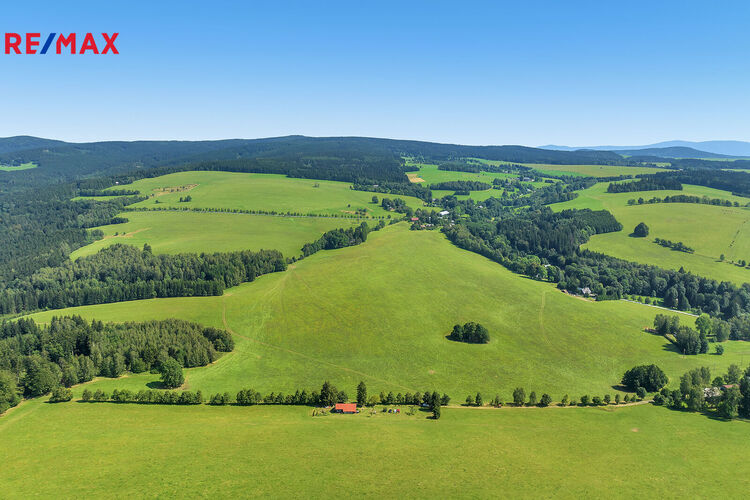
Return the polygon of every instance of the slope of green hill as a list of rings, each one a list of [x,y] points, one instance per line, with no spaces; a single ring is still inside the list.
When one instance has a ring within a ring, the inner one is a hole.
[[[236,349],[211,366],[187,370],[187,386],[207,393],[251,387],[265,392],[316,388],[325,378],[351,390],[362,379],[376,391],[412,392],[435,388],[459,399],[477,391],[509,398],[517,385],[556,397],[611,393],[625,371],[637,364],[658,363],[673,380],[692,367],[708,365],[719,371],[750,353],[747,343],[727,342],[725,355],[679,356],[664,338],[643,332],[659,309],[621,301],[596,303],[565,295],[549,284],[525,279],[482,257],[451,245],[440,232],[411,232],[402,224],[372,233],[365,244],[340,250],[324,251],[291,266],[286,272],[263,276],[255,281],[230,290],[222,297],[157,299],[73,308],[34,314],[35,319],[47,322],[52,315],[77,314],[106,321],[126,321],[175,317],[218,327],[226,326],[236,335]],[[486,345],[470,345],[446,340],[454,323],[476,321],[488,327],[492,341]],[[141,374],[118,380],[104,379],[93,386],[141,389],[159,375]],[[691,316],[682,315],[683,322],[692,323]]]
[[[280,213],[290,212],[304,214],[310,213],[343,216],[355,215],[357,210],[364,209],[369,216],[387,216],[391,213],[372,203],[372,196],[404,199],[407,204],[415,209],[423,206],[423,201],[413,197],[391,195],[352,190],[349,183],[319,180],[290,178],[282,175],[199,171],[188,171],[152,178],[143,179],[126,186],[116,186],[111,189],[125,188],[140,191],[142,195],[151,196],[148,200],[135,204],[137,208],[163,209],[170,208],[207,208],[273,211]],[[193,200],[184,204],[178,201],[188,196]]]

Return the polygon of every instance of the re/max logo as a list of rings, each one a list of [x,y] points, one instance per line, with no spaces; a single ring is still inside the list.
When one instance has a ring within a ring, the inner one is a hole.
[[[41,38],[41,33],[26,33],[22,34],[14,33],[4,33],[4,54],[47,54],[54,42],[54,50],[57,55],[69,51],[70,54],[84,54],[88,53],[95,54],[120,54],[115,45],[119,33],[101,33],[101,38],[97,44],[97,38],[92,33],[78,34],[84,36],[79,36],[75,33],[66,34],[49,33],[42,45]]]

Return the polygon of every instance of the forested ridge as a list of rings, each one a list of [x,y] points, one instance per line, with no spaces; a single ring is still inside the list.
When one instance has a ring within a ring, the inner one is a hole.
[[[69,201],[77,193],[75,187],[69,184],[45,188],[40,191],[31,191],[10,195],[0,196],[0,290],[16,279],[25,279],[42,267],[60,265],[67,260],[70,252],[101,237],[101,231],[90,232],[86,229],[119,221],[115,218],[125,205],[138,201],[143,198],[132,197],[106,201]]]

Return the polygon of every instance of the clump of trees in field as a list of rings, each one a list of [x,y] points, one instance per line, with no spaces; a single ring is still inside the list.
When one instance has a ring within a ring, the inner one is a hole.
[[[696,368],[684,374],[680,379],[679,388],[671,390],[664,388],[654,396],[654,403],[675,409],[699,412],[712,412],[725,419],[732,419],[737,417],[750,418],[750,366],[743,372],[739,366],[732,364],[725,375],[711,379],[711,373],[708,367]]]
[[[473,322],[468,322],[463,325],[456,324],[447,338],[454,341],[469,343],[485,344],[489,342],[490,339],[488,331],[483,325]]]
[[[386,210],[393,211],[410,215],[412,210],[406,203],[403,199],[399,198],[390,199],[384,197],[381,201],[381,207]]]
[[[644,237],[648,236],[649,232],[649,228],[648,227],[644,222],[641,222],[637,225],[636,225],[633,231],[633,236],[638,237]]]
[[[154,370],[162,373],[164,384],[168,387],[177,387],[182,384],[182,367],[204,366],[216,360],[221,352],[230,352],[234,347],[233,337],[226,331],[176,319],[135,323],[105,324],[96,320],[89,321],[77,316],[52,318],[49,325],[38,325],[31,319],[22,319],[0,325],[0,407],[10,407],[19,401],[12,394],[19,392],[26,397],[37,397],[48,393],[61,386],[68,387],[91,380],[97,376],[116,378],[127,372],[138,373]]]
[[[668,383],[668,378],[658,366],[653,364],[637,366],[627,371],[622,378],[622,383],[629,391],[636,392],[639,388],[643,388],[649,392],[655,392],[659,390]]]
[[[302,254],[305,258],[321,250],[327,250],[347,247],[357,245],[366,241],[370,229],[367,223],[362,222],[358,227],[340,228],[328,231],[316,241],[312,243],[306,243],[302,248]],[[374,230],[378,230],[385,226],[381,220]]]
[[[681,353],[689,355],[703,354],[708,352],[708,330],[703,321],[700,322],[700,330],[697,331],[687,326],[680,326],[678,316],[669,316],[662,314],[656,314],[654,321],[654,330],[659,334],[664,336],[674,344]]]

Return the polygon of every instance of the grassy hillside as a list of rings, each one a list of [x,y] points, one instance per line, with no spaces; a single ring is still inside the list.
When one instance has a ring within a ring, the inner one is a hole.
[[[682,194],[724,199],[744,205],[750,202],[748,198],[734,196],[727,192],[699,186],[684,185],[684,191],[658,191],[627,193],[606,193],[607,183],[601,183],[579,193],[578,197],[571,201],[553,205],[553,209],[578,208],[607,209],[624,225],[624,231],[593,236],[585,248],[629,260],[675,269],[682,267],[697,274],[723,281],[739,283],[750,282],[750,269],[740,267],[728,262],[734,260],[750,260],[750,211],[746,208],[722,207],[698,204],[673,203],[669,204],[649,204],[630,206],[626,203],[629,199],[663,197],[670,195]],[[694,254],[679,252],[657,245],[652,241],[657,237],[674,241],[680,241],[696,250]],[[645,222],[651,233],[645,238],[634,238],[628,236],[639,222]],[[720,254],[725,254],[727,262],[719,262]]]
[[[27,162],[19,165],[14,166],[2,165],[0,163],[0,171],[15,171],[26,170],[31,169],[37,167],[37,165],[31,162]]]
[[[349,215],[361,208],[367,209],[369,215],[382,216],[390,214],[371,202],[372,196],[383,197],[378,193],[350,190],[350,184],[341,182],[291,178],[281,175],[196,171],[188,171],[137,181],[123,188],[139,190],[143,195],[155,196],[136,205],[140,207],[155,208],[161,207],[234,209],[308,213],[336,215]],[[414,208],[422,207],[422,201],[414,197],[399,196]],[[190,195],[193,201],[181,204],[178,199]],[[122,188],[117,186],[112,189]]]
[[[565,393],[572,395],[611,393],[625,370],[637,364],[656,362],[674,379],[690,368],[706,364],[722,372],[730,362],[750,361],[750,345],[740,342],[727,342],[725,355],[679,356],[663,338],[643,332],[643,327],[651,324],[657,309],[624,301],[595,303],[565,295],[547,284],[523,278],[480,256],[456,248],[437,232],[410,232],[403,224],[373,233],[364,245],[319,253],[294,265],[287,272],[259,277],[257,281],[234,288],[222,297],[158,299],[58,310],[33,315],[38,321],[48,321],[51,316],[74,313],[103,320],[120,321],[176,317],[218,327],[226,326],[236,334],[237,348],[212,366],[187,371],[187,386],[212,392],[252,387],[266,392],[316,387],[326,378],[352,392],[358,381],[364,379],[374,391],[412,392],[435,388],[459,399],[478,390],[508,399],[516,386],[549,393],[558,400]],[[455,323],[477,320],[489,329],[492,340],[488,345],[471,345],[452,342],[445,338]],[[143,374],[119,380],[105,380],[95,383],[109,389],[113,387],[142,388],[158,376]],[[693,320],[683,315],[685,323]]]
[[[147,493],[173,497],[240,496],[304,497],[357,496],[387,496],[396,491],[415,497],[493,497],[499,494],[516,497],[712,497],[719,486],[723,497],[743,497],[747,490],[747,422],[724,422],[647,405],[615,409],[445,409],[440,421],[427,420],[424,415],[365,414],[310,417],[311,409],[290,407],[162,407],[133,405],[68,403],[53,405],[32,401],[0,418],[0,440],[5,448],[0,478],[5,498],[102,496],[139,497]]]
[[[243,250],[277,249],[289,257],[299,255],[302,244],[316,240],[325,232],[335,228],[356,225],[359,221],[336,218],[284,217],[259,215],[191,212],[130,212],[123,214],[130,222],[99,227],[106,235],[103,239],[74,251],[71,255],[71,259],[93,254],[106,247],[116,243],[126,243],[140,248],[147,242],[155,253],[219,252]]]

